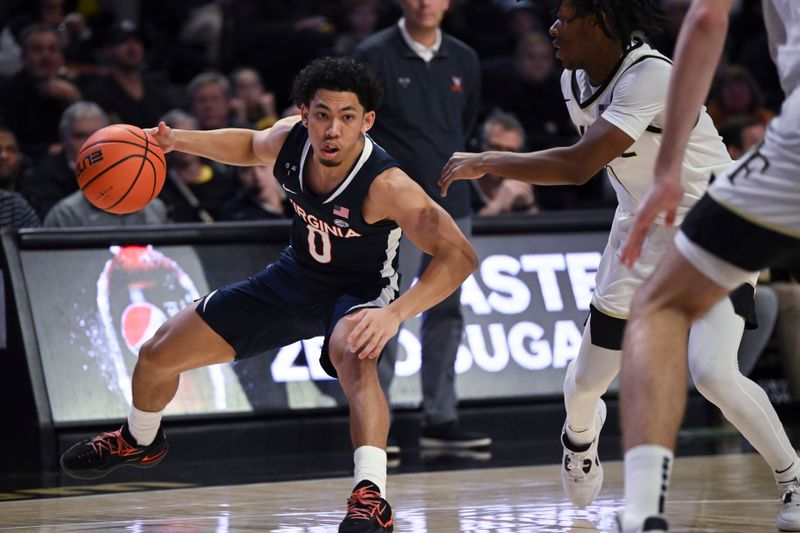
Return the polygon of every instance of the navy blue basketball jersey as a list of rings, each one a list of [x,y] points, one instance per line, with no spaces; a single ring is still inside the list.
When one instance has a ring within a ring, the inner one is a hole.
[[[398,282],[397,255],[401,234],[399,226],[393,220],[367,225],[362,216],[363,203],[375,178],[386,170],[399,164],[366,135],[363,151],[352,169],[337,188],[325,196],[317,196],[304,185],[304,172],[311,148],[306,127],[299,121],[289,133],[278,155],[274,168],[274,176],[286,191],[294,212],[290,243],[282,258],[298,265],[303,275],[312,279],[352,285],[378,285],[390,287],[396,291]]]

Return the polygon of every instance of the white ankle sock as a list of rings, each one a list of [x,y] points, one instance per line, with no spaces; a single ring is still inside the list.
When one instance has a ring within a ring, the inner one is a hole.
[[[354,486],[364,480],[368,480],[375,484],[379,489],[383,498],[386,499],[387,458],[385,450],[374,446],[360,446],[354,452]]]
[[[624,472],[625,482],[624,486],[625,506],[622,518],[624,529],[640,526],[643,521],[647,517],[664,513],[664,506],[674,458],[672,451],[662,446],[653,444],[637,445],[629,450],[624,454]]]
[[[800,460],[796,456],[794,460],[787,468],[782,468],[773,470],[776,481],[779,485],[788,483],[796,479],[800,479]]]
[[[136,440],[139,446],[149,446],[154,440],[161,422],[163,411],[153,412],[142,411],[131,405],[128,417],[128,427],[131,434]]]
[[[579,447],[588,445],[592,443],[596,436],[596,426],[593,424],[592,426],[581,429],[573,428],[571,425],[567,424],[566,433],[570,443]]]

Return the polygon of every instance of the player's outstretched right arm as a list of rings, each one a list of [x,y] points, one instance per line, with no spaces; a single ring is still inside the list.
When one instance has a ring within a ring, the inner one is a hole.
[[[175,150],[196,155],[230,165],[245,166],[258,166],[270,163],[276,159],[282,145],[292,127],[301,119],[298,115],[277,121],[271,128],[261,131],[246,129],[230,128],[205,131],[172,129],[163,122],[150,130],[165,153]]]

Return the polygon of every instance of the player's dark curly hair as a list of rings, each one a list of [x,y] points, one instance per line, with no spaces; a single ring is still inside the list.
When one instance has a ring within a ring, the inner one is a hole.
[[[576,16],[594,16],[600,27],[607,37],[621,43],[625,49],[631,41],[635,32],[640,32],[647,36],[651,36],[660,33],[668,20],[660,0],[572,0]],[[560,7],[564,0],[555,0],[553,6],[554,14]]]
[[[292,98],[296,105],[304,104],[308,106],[316,93],[320,89],[349,92],[355,93],[366,112],[373,111],[379,106],[383,95],[383,88],[372,68],[365,64],[351,58],[337,57],[317,58],[301,70],[294,80],[292,91]]]

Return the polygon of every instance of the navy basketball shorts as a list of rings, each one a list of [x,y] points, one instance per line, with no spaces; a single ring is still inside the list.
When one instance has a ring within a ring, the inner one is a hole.
[[[320,360],[321,366],[332,378],[338,376],[330,360],[328,352],[329,340],[334,328],[340,319],[363,308],[383,307],[396,297],[396,293],[381,286],[348,285],[308,279],[274,262],[257,274],[246,279],[211,292],[199,301],[196,311],[205,322],[234,348],[237,360],[248,358],[302,340],[325,335]]]

